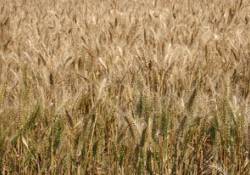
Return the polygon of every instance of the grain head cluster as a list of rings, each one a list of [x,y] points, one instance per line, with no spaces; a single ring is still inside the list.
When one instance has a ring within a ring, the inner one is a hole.
[[[39,0],[0,0],[0,175],[59,174],[95,175],[114,174],[128,175],[132,174],[167,175],[197,174],[212,175],[226,174],[239,175],[250,175],[250,4],[250,0]]]

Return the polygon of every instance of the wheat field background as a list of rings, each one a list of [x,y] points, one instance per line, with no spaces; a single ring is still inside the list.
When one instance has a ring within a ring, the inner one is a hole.
[[[103,174],[126,175],[139,174],[160,175],[185,175],[189,174],[206,175],[250,175],[250,169],[250,36],[250,0],[244,0],[82,0],[0,0],[0,175],[15,175],[80,174],[99,175]]]

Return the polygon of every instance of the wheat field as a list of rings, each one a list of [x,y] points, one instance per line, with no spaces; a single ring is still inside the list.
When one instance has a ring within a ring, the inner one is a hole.
[[[250,13],[250,0],[97,0],[0,0],[0,175],[48,175],[72,175],[130,175],[135,174],[166,175],[250,175]]]

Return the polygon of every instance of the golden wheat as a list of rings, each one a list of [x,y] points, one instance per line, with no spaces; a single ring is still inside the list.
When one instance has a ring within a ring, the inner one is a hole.
[[[250,126],[249,122],[250,116],[250,1],[246,0],[202,0],[132,0],[109,0],[105,1],[91,0],[44,0],[30,1],[24,0],[14,1],[0,0],[0,175],[17,174],[173,174],[250,174]]]

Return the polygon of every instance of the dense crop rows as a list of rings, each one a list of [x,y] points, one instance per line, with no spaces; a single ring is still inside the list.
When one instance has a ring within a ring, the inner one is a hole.
[[[190,174],[219,174],[246,175],[250,174],[250,32],[250,0],[100,0],[0,0],[0,175],[39,174],[106,174],[167,174],[179,175]]]

